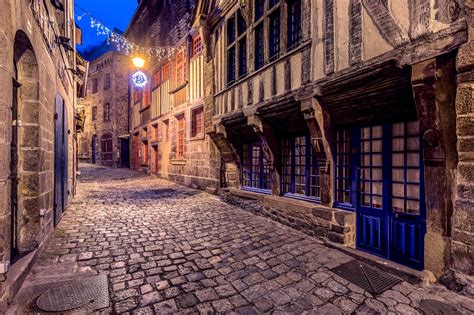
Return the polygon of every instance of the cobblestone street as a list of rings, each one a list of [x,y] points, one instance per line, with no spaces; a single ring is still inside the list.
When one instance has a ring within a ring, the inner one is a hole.
[[[163,180],[126,170],[82,165],[78,194],[41,254],[27,281],[32,282],[44,272],[52,273],[61,271],[64,265],[74,265],[76,270],[108,274],[111,308],[105,312],[147,314],[172,312],[193,313],[212,313],[233,312],[248,314],[272,312],[280,313],[343,314],[375,314],[379,313],[418,314],[419,302],[424,299],[436,299],[455,306],[465,315],[474,312],[473,302],[440,286],[422,288],[403,282],[379,296],[375,297],[332,273],[329,269],[354,259],[336,250],[327,248],[317,240],[265,218],[257,216],[223,202],[216,196],[201,191],[179,186]]]

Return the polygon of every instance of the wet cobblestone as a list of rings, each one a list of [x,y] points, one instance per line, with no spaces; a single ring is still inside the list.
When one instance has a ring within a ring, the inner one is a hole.
[[[108,274],[112,306],[110,312],[138,314],[169,313],[226,313],[241,314],[274,313],[342,314],[407,314],[416,313],[421,299],[436,299],[457,307],[464,314],[471,314],[465,306],[473,305],[473,301],[447,290],[441,286],[419,287],[403,282],[381,295],[375,297],[334,274],[329,269],[353,259],[337,250],[327,248],[315,239],[265,218],[257,216],[221,201],[217,197],[204,192],[176,185],[167,181],[122,169],[111,169],[82,164],[81,182],[78,188],[78,194],[40,256],[36,268],[74,261],[79,267],[89,267],[98,272]]]

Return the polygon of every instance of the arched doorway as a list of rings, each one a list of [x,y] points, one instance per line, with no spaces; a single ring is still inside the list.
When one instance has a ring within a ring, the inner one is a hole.
[[[40,111],[39,96],[39,69],[35,52],[27,35],[23,31],[18,31],[15,36],[13,61],[15,74],[13,81],[12,117],[12,139],[10,149],[11,160],[10,167],[11,189],[11,259],[12,263],[21,256],[37,248],[40,231],[40,205],[42,201],[40,195],[40,172],[42,165],[39,161],[42,155],[39,122]]]

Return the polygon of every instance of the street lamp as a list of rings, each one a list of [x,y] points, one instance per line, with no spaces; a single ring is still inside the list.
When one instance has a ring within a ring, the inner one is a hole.
[[[138,68],[142,68],[144,66],[145,62],[145,60],[140,57],[134,57],[132,60],[133,64]]]

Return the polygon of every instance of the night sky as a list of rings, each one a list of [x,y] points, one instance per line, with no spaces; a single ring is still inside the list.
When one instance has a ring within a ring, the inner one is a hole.
[[[122,31],[125,31],[132,16],[138,4],[137,0],[76,0],[75,3],[79,6],[92,14],[97,19],[98,19],[110,29],[114,29],[115,26]],[[93,46],[100,44],[107,38],[103,35],[99,36],[96,35],[96,30],[90,27],[90,15],[84,15],[80,21],[78,17],[85,13],[77,6],[75,7],[76,23],[82,29],[83,37],[83,45],[76,48],[81,52]]]

